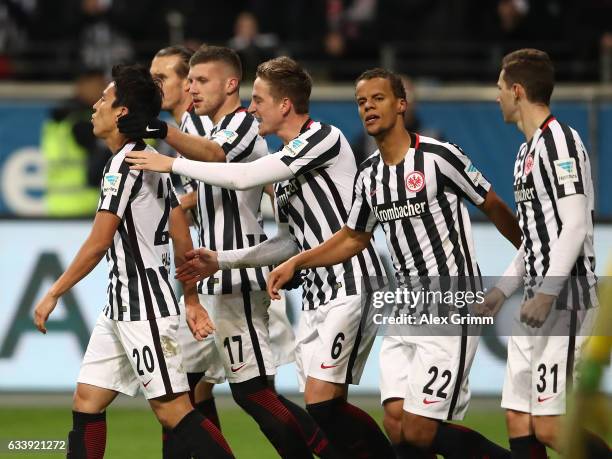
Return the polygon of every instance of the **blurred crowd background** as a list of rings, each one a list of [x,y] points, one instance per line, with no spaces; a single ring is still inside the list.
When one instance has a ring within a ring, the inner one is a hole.
[[[597,194],[596,217],[600,221],[612,220],[612,180],[612,84],[612,0],[171,0],[0,0],[0,217],[90,217],[96,211],[101,173],[111,152],[92,134],[91,108],[107,84],[112,65],[123,62],[149,64],[156,51],[169,45],[182,44],[194,49],[204,43],[230,46],[240,54],[244,68],[243,103],[248,107],[250,83],[260,62],[284,54],[297,59],[312,75],[315,82],[311,106],[312,117],[340,127],[351,144],[359,162],[376,150],[375,142],[365,134],[355,108],[353,80],[366,69],[381,66],[402,74],[408,97],[406,124],[408,129],[462,145],[507,202],[513,202],[511,172],[517,148],[523,140],[515,128],[504,125],[495,100],[500,61],[507,52],[524,47],[542,48],[553,57],[559,83],[553,97],[553,112],[580,132],[590,154]],[[279,139],[267,138],[271,151],[279,147]],[[163,153],[174,154],[163,141],[156,145]]]
[[[317,78],[339,81],[353,80],[364,68],[380,65],[417,77],[445,81],[488,81],[496,75],[500,57],[509,50],[527,45],[547,50],[556,62],[559,79],[565,81],[612,81],[612,0],[229,0],[218,1],[206,0],[0,0],[0,79],[66,80],[83,71],[105,69],[119,60],[148,61],[154,52],[169,43],[202,44],[226,44],[238,50],[245,63],[247,76],[253,74],[258,62],[277,55],[289,55],[303,62]]]

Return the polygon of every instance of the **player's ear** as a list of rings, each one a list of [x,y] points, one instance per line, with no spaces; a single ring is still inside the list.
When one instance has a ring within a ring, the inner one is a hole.
[[[280,105],[281,113],[283,116],[287,115],[290,111],[292,106],[292,102],[289,98],[285,97],[286,98],[282,98]]]
[[[116,121],[120,120],[118,119],[128,114],[129,113],[129,109],[125,106],[119,106],[121,107],[117,107],[116,114]]]
[[[228,94],[232,94],[238,90],[239,88],[239,79],[234,77],[233,78],[229,78],[227,81],[227,90]]]
[[[402,98],[398,98],[397,109],[398,114],[401,113],[402,115],[406,112],[407,108],[407,103],[406,99]]]
[[[511,90],[513,94],[514,101],[516,104],[523,95],[524,91],[522,87],[522,86],[515,82],[512,86]]]

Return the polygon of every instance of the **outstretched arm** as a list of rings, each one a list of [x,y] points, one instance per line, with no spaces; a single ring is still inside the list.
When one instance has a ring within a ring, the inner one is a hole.
[[[484,303],[476,309],[480,314],[494,316],[498,313],[505,301],[523,283],[524,263],[523,258],[524,252],[521,242],[521,231],[515,216],[503,200],[494,192],[492,188],[489,188],[482,203],[478,207],[498,229],[500,233],[514,245],[519,250],[499,281],[486,295]]]
[[[145,138],[156,138],[163,139],[183,156],[199,161],[222,162],[226,161],[226,155],[222,147],[217,143],[204,137],[185,133],[178,129],[157,118],[147,119],[146,116],[138,113],[130,113],[119,118],[118,123],[118,128],[121,133],[132,139]]]
[[[517,219],[514,214],[503,200],[490,188],[486,195],[484,202],[478,206],[479,208],[497,228],[501,234],[517,248],[521,247],[521,231]]]
[[[503,274],[494,287],[489,290],[482,305],[475,304],[475,308],[478,313],[482,315],[495,316],[499,311],[507,299],[511,297],[514,292],[522,285],[525,272],[524,255],[524,247],[522,244],[519,249]]]
[[[168,126],[168,130],[167,135],[164,140],[183,156],[191,160],[211,162],[226,162],[226,156],[221,146],[217,143],[205,137],[185,133],[173,126]]]
[[[46,333],[45,323],[62,295],[69,290],[94,269],[113,242],[113,238],[121,220],[117,215],[106,211],[101,211],[96,214],[90,234],[83,244],[67,269],[51,287],[34,309],[34,323],[39,331]]]
[[[254,246],[241,249],[215,252],[204,248],[197,249],[187,254],[189,261],[177,269],[176,278],[184,282],[192,283],[210,276],[220,269],[236,269],[250,267],[267,266],[276,264],[286,260],[300,250],[290,234],[288,224],[279,222],[277,233],[274,237]]]
[[[372,236],[372,232],[366,232],[356,231],[344,226],[329,239],[318,246],[294,256],[279,266],[270,273],[267,283],[267,290],[272,299],[280,299],[279,290],[285,283],[292,279],[296,270],[311,268],[332,266],[351,258],[367,248],[369,242]]]
[[[276,155],[269,155],[252,162],[244,163],[208,163],[180,158],[173,158],[150,152],[129,152],[126,157],[126,162],[133,164],[129,169],[138,170],[148,170],[160,172],[173,172],[180,175],[187,176],[211,185],[234,190],[244,190],[256,186],[270,184],[294,178],[293,171]]]
[[[214,331],[214,326],[207,312],[200,304],[199,299],[195,285],[191,284],[182,283],[184,293],[187,322],[194,336],[198,340],[202,340]],[[185,263],[186,259],[185,254],[193,249],[188,222],[184,211],[179,205],[170,212],[169,227],[169,231],[173,244],[175,266],[180,266]]]

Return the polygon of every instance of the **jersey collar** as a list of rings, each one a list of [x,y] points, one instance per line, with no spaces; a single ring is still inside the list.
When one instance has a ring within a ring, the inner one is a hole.
[[[302,134],[308,130],[314,122],[314,120],[313,120],[309,117],[306,121],[302,126],[300,130],[300,134]]]
[[[128,144],[133,143],[134,143],[134,148],[133,146],[132,151],[141,151],[146,149],[146,144],[143,139],[128,139],[123,145],[119,151],[123,150]]]
[[[415,151],[416,150],[419,148],[420,140],[420,136],[416,133],[410,131],[409,133],[411,141],[411,149],[412,147]]]
[[[541,130],[539,131],[544,131],[548,126],[551,122],[555,120],[555,118],[551,113],[542,123],[539,128]]]

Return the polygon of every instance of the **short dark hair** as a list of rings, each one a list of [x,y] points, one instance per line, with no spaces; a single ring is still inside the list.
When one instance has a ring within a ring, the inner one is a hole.
[[[312,80],[309,74],[294,60],[286,56],[282,56],[264,62],[259,65],[256,72],[256,76],[264,80],[270,84],[272,96],[277,100],[283,97],[289,98],[293,105],[297,114],[305,114],[309,112],[309,103],[312,87]]]
[[[202,45],[199,49],[195,51],[190,59],[189,64],[192,67],[198,64],[212,62],[222,62],[228,65],[233,71],[240,81],[242,78],[242,67],[240,59],[237,53],[233,49],[225,47],[208,45]]]
[[[381,68],[374,68],[365,71],[356,79],[355,84],[363,80],[370,80],[376,78],[380,78],[388,80],[391,86],[393,93],[396,98],[406,99],[406,92],[400,76],[397,74],[385,69]]]
[[[183,79],[187,78],[189,70],[189,62],[194,53],[193,50],[181,45],[174,45],[167,47],[163,48],[156,53],[154,57],[164,57],[177,56],[180,58],[177,64],[174,69],[178,76]]]
[[[517,50],[506,55],[502,61],[502,70],[504,70],[504,81],[510,86],[514,84],[519,84],[524,87],[528,100],[533,103],[541,103],[549,106],[554,86],[554,67],[550,58],[546,52],[540,50],[527,48]]]
[[[115,65],[112,69],[112,76],[115,87],[115,100],[112,107],[126,106],[131,113],[139,113],[145,115],[147,119],[156,118],[159,114],[161,109],[163,94],[160,83],[151,76],[149,69],[141,65]]]

